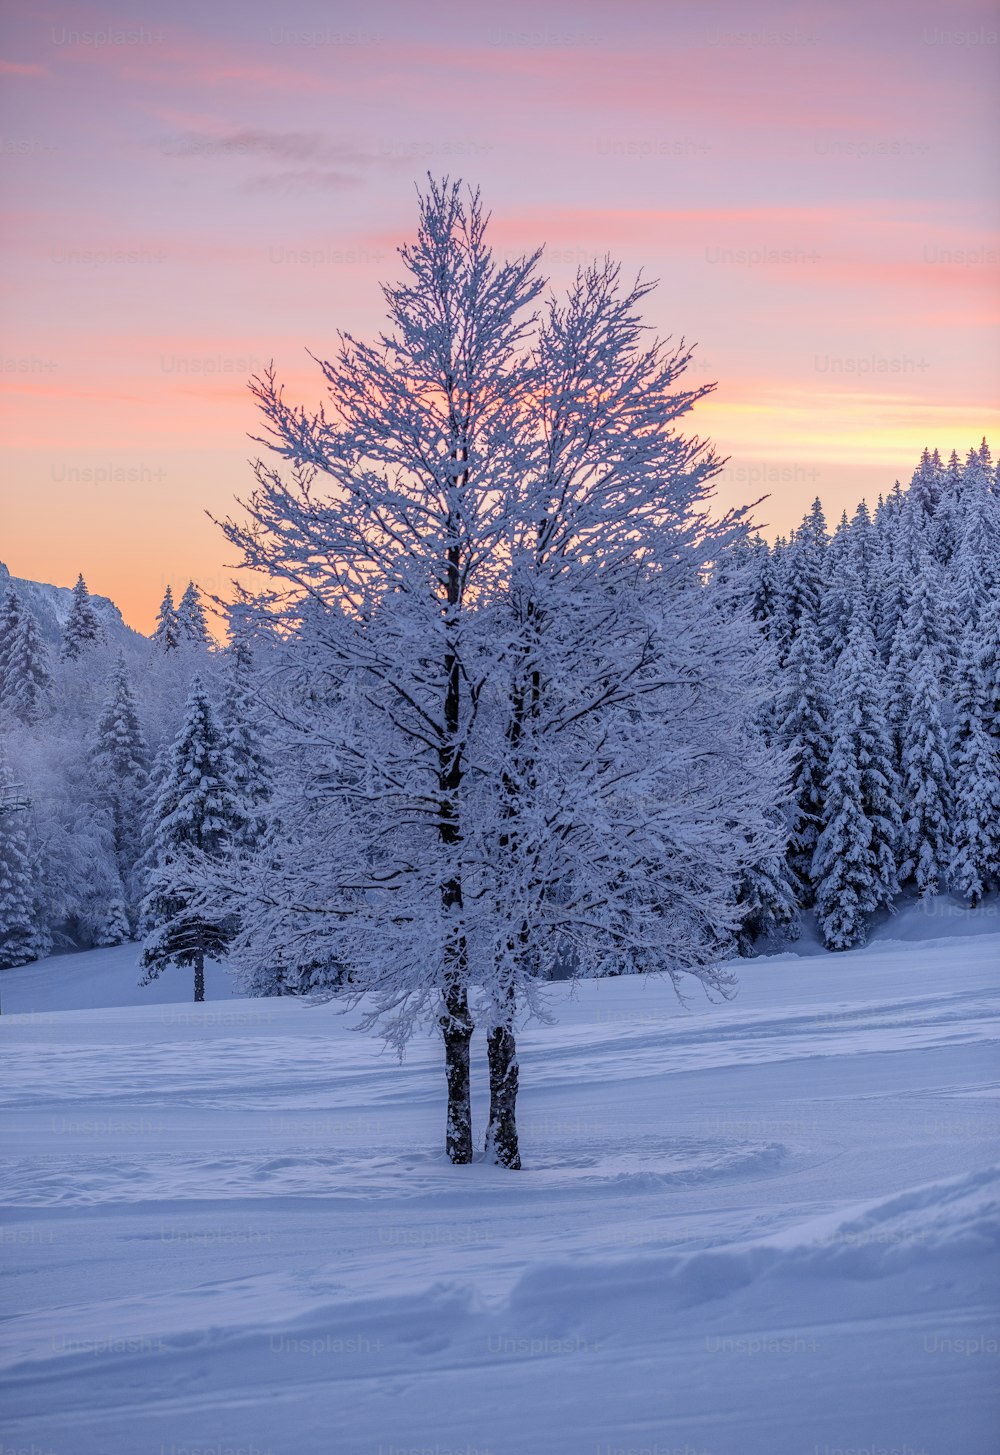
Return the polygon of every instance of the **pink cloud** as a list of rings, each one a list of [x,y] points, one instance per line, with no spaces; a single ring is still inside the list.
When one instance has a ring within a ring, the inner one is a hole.
[[[51,74],[46,68],[40,65],[29,63],[19,63],[0,59],[0,74],[13,76],[36,77],[43,77]]]

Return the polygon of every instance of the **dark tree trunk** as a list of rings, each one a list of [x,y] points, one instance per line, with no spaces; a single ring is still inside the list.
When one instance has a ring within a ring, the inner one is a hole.
[[[448,931],[449,937],[445,948],[444,1011],[440,1019],[444,1045],[448,1099],[446,1129],[446,1153],[453,1164],[468,1164],[473,1158],[471,1099],[470,1046],[474,1026],[468,1003],[468,968],[465,935]],[[459,738],[461,722],[461,667],[458,654],[449,640],[444,661],[446,688],[444,707],[444,735],[439,754],[438,784],[440,795],[438,828],[440,840],[451,862],[452,872],[440,889],[445,924],[462,910],[463,898],[459,859],[462,834],[458,811],[463,775]],[[460,548],[454,541],[446,548],[447,602],[449,616],[460,607]],[[457,521],[449,514],[448,531],[454,537]]]
[[[204,953],[200,949],[196,955],[194,963],[194,1002],[205,1002],[204,961]]]
[[[464,986],[456,986],[447,991],[445,996],[446,1010],[440,1021],[443,1034],[448,1098],[446,1130],[446,1152],[453,1164],[470,1163],[473,1157],[471,1098],[470,1044],[473,1031],[473,1023]]]
[[[519,1071],[514,1033],[508,1026],[500,1026],[489,1033],[487,1042],[491,1101],[489,1123],[485,1147],[487,1160],[512,1170],[521,1170],[516,1119],[516,1102],[519,1079]]]

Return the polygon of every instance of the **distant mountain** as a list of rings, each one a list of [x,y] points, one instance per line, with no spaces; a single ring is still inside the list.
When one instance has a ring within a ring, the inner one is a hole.
[[[0,561],[0,600],[12,582],[22,599],[28,604],[38,620],[42,636],[50,646],[57,647],[61,643],[62,628],[69,614],[72,593],[70,588],[12,577],[6,565]],[[123,646],[132,645],[148,640],[126,624],[118,607],[108,597],[92,594],[90,598],[97,616],[104,627],[109,641]]]

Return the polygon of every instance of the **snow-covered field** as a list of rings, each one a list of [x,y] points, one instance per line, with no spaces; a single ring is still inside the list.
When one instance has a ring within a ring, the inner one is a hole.
[[[183,974],[137,989],[134,947],[56,959],[0,977],[4,1126],[3,1447],[64,1454],[406,1455],[410,1452],[530,1455],[835,1455],[835,1451],[986,1455],[1000,1449],[1000,1328],[997,1020],[1000,920],[987,913],[894,920],[864,951],[744,962],[735,1003],[681,1009],[668,985],[636,978],[553,988],[552,1023],[521,1035],[523,1173],[447,1165],[441,1155],[443,1080],[437,1043],[428,1038],[400,1065],[325,1005],[235,999],[219,970],[203,1007],[190,1004]]]

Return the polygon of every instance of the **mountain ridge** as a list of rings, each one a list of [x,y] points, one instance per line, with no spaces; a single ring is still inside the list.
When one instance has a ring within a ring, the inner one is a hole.
[[[69,613],[73,589],[13,576],[6,564],[0,561],[0,598],[4,595],[10,585],[14,586],[23,600],[29,605],[37,618],[41,635],[49,646],[59,646],[62,636],[62,630]],[[130,644],[147,641],[147,638],[126,623],[117,605],[108,597],[92,593],[90,599],[96,615],[107,633],[109,641]]]

